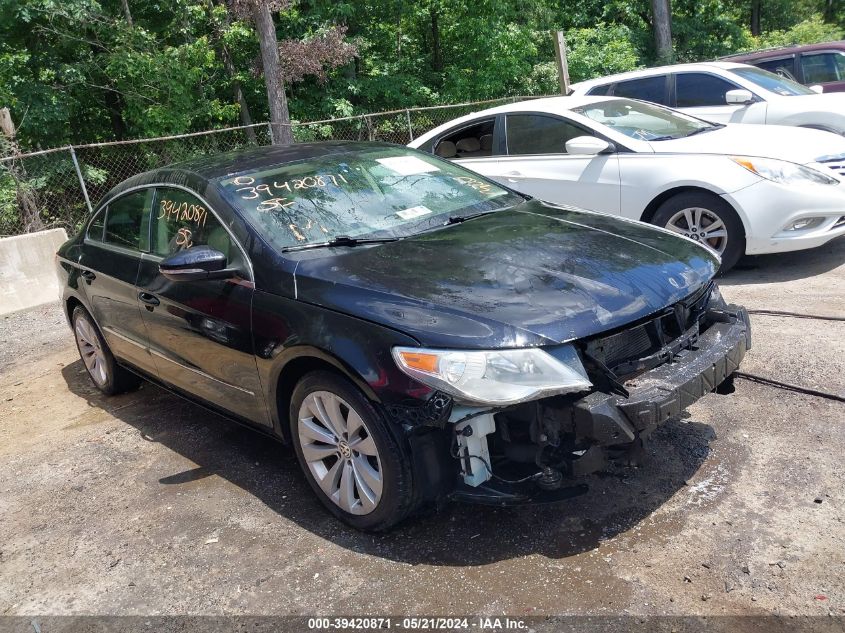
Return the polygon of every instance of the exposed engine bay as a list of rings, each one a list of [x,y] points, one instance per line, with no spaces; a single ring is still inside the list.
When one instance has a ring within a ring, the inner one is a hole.
[[[572,485],[573,478],[600,470],[612,459],[635,464],[641,457],[644,442],[660,424],[677,415],[708,392],[727,393],[733,392],[733,374],[750,346],[749,317],[743,308],[725,304],[716,286],[712,282],[683,301],[628,327],[576,343],[595,390],[588,393],[560,395],[497,410],[452,405],[445,428],[452,428],[451,456],[459,462],[460,482],[453,495],[476,502],[507,504],[557,500],[586,492],[585,486]]]

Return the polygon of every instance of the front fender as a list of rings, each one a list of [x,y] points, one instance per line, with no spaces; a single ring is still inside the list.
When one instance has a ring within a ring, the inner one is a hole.
[[[418,341],[398,331],[364,320],[290,298],[257,291],[253,303],[253,338],[256,362],[271,417],[278,434],[285,438],[290,393],[303,374],[316,369],[329,369],[342,374],[354,384],[373,402],[387,405],[405,402],[409,399],[426,399],[432,390],[415,381],[400,371],[393,360],[391,350],[395,346],[417,346]]]

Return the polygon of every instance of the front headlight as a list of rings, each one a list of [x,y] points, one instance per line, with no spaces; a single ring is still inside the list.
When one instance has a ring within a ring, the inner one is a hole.
[[[730,159],[742,167],[763,178],[782,184],[794,184],[807,183],[833,185],[839,184],[838,180],[814,169],[801,165],[785,161],[773,159],[750,157],[735,156]]]
[[[574,347],[567,345],[555,349],[554,356],[537,348],[479,351],[426,349],[422,348],[395,347],[392,351],[396,363],[403,372],[429,386],[449,394],[459,401],[465,403],[493,405],[509,405],[564,393],[583,391],[592,387]]]

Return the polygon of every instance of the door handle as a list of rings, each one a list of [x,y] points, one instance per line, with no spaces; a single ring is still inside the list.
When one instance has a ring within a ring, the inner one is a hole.
[[[138,295],[139,300],[146,305],[147,310],[152,311],[154,307],[160,305],[160,301],[155,295],[145,292],[140,292]]]
[[[96,279],[96,275],[93,271],[87,270],[82,270],[80,274],[85,280],[89,283]]]

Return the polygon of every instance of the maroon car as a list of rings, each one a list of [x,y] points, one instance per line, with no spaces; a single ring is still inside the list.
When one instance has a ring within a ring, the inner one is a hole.
[[[845,92],[845,40],[817,44],[771,49],[734,55],[722,59],[750,64],[795,80],[807,86],[820,85],[825,92]]]

